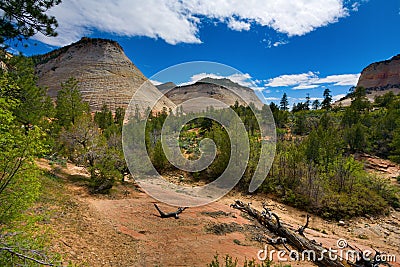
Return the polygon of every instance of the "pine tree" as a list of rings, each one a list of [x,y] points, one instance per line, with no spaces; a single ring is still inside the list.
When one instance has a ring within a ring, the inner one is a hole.
[[[16,83],[17,88],[11,91],[4,93],[8,96],[19,100],[19,104],[13,111],[17,121],[27,127],[40,124],[44,117],[52,117],[53,115],[54,107],[49,96],[46,95],[46,90],[37,86],[37,78],[35,75],[34,67],[32,59],[21,56],[15,56],[5,60],[4,61],[6,65],[11,66],[6,74]]]
[[[288,94],[284,93],[281,99],[280,104],[280,109],[284,111],[286,111],[290,108],[288,108],[289,105],[287,95]]]
[[[61,3],[61,0],[40,0],[42,1],[35,0],[31,1],[9,0],[1,0],[0,3],[1,16],[0,31],[0,44],[13,39],[17,39],[17,41],[22,41],[27,39],[39,32],[47,36],[57,36],[55,29],[58,25],[55,17],[46,14],[50,8]]]
[[[331,107],[332,97],[330,93],[332,92],[327,88],[326,88],[323,93],[324,100],[322,101],[321,106],[322,109],[329,110]]]
[[[320,103],[318,99],[314,100],[312,104],[313,110],[318,110],[320,106]]]
[[[112,112],[111,111],[106,104],[104,104],[100,112],[96,112],[94,116],[94,120],[102,130],[104,130],[111,126],[113,122]]]
[[[87,103],[83,102],[81,94],[78,88],[78,82],[75,78],[71,77],[65,82],[61,84],[62,89],[58,93],[56,103],[56,117],[60,125],[65,127],[69,127],[70,125],[75,123],[76,119],[84,113],[89,112],[89,106]]]
[[[309,93],[307,93],[305,105],[305,109],[308,110],[310,109],[311,99]]]

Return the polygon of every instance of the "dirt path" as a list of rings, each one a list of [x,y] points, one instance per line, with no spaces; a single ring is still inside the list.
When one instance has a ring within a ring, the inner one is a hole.
[[[60,252],[67,261],[86,266],[204,266],[211,261],[217,252],[222,257],[227,254],[237,257],[240,263],[247,259],[256,258],[259,250],[264,248],[264,243],[259,242],[262,236],[271,235],[240,212],[228,206],[237,198],[252,203],[256,208],[260,208],[265,198],[233,194],[206,206],[187,209],[181,214],[179,219],[170,218],[160,219],[152,203],[156,203],[153,199],[133,187],[117,186],[109,197],[90,195],[80,181],[88,176],[83,169],[72,165],[53,171],[58,176],[65,180],[64,190],[69,200],[64,203],[64,208],[52,220],[55,236],[53,242],[55,251]],[[387,218],[361,218],[350,221],[344,226],[318,218],[311,218],[310,229],[306,229],[306,236],[324,244],[324,246],[335,248],[337,240],[342,238],[362,249],[373,248],[400,257],[400,212],[394,212]],[[305,222],[305,213],[269,200],[272,208],[287,224],[296,229]],[[314,266],[308,262],[289,262],[293,266]],[[159,203],[161,208],[167,212],[177,210]],[[38,163],[44,169],[52,169],[44,160]]]

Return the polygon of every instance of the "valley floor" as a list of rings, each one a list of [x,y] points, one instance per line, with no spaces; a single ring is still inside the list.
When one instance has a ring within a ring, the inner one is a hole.
[[[109,196],[97,196],[89,194],[87,189],[84,185],[89,175],[83,169],[70,164],[65,168],[50,166],[47,161],[42,160],[37,163],[41,168],[51,172],[60,180],[59,187],[49,188],[52,201],[48,203],[54,211],[49,223],[53,231],[52,240],[53,251],[62,254],[65,263],[70,262],[81,266],[206,266],[218,252],[221,258],[228,254],[238,259],[240,264],[246,259],[257,258],[257,252],[264,248],[265,242],[260,242],[263,236],[272,236],[249,217],[229,207],[236,198],[246,202],[251,202],[254,207],[261,209],[262,203],[266,201],[288,227],[295,229],[304,224],[306,213],[259,196],[249,196],[232,193],[217,202],[202,207],[186,209],[178,219],[171,218],[161,219],[154,207],[155,200],[132,185],[117,185]],[[309,228],[304,232],[307,237],[321,243],[326,247],[336,249],[337,240],[344,239],[350,244],[361,249],[375,249],[396,257],[397,263],[392,263],[393,266],[400,266],[400,212],[394,210],[389,216],[378,218],[366,217],[345,221],[345,225],[340,225],[336,222],[329,222],[317,217],[312,217]],[[315,266],[309,262],[288,262],[293,266]],[[160,207],[167,212],[177,210],[160,203]]]

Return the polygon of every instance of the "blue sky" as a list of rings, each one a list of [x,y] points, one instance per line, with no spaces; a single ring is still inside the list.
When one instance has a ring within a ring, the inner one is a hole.
[[[337,99],[343,96],[351,86],[355,84],[362,69],[372,62],[388,59],[400,53],[400,0],[252,0],[216,0],[212,1],[190,0],[150,0],[144,1],[134,0],[64,0],[62,4],[52,9],[50,13],[57,17],[60,25],[58,38],[48,38],[38,35],[28,43],[38,43],[27,48],[17,47],[20,51],[27,55],[43,53],[78,40],[84,36],[114,39],[122,45],[126,54],[141,71],[149,78],[165,68],[181,63],[193,61],[209,61],[221,63],[239,70],[243,75],[230,76],[236,81],[246,84],[249,78],[253,79],[255,89],[262,92],[264,102],[278,102],[284,91],[288,94],[291,102],[303,101],[308,93],[312,99],[321,97],[324,89],[329,88]],[[171,77],[172,82],[181,83],[204,77],[203,73],[212,74],[217,77],[231,75],[210,67],[209,71],[189,72],[181,77]]]

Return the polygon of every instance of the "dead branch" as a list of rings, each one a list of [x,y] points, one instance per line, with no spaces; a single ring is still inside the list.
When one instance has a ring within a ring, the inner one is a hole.
[[[288,244],[295,248],[297,251],[302,252],[306,250],[312,250],[315,252],[317,261],[315,261],[315,264],[321,267],[344,267],[351,266],[347,263],[339,260],[340,259],[332,260],[323,252],[327,250],[323,247],[318,245],[313,242],[305,237],[298,234],[290,230],[281,224],[278,214],[272,213],[271,214],[275,219],[275,221],[271,220],[249,205],[245,205],[242,201],[237,200],[231,207],[245,212],[256,219],[262,225],[272,232],[283,238],[285,238]]]
[[[17,252],[10,247],[4,246],[5,247],[0,247],[0,251],[5,251],[11,254],[12,255],[14,255],[19,258],[25,260],[31,261],[44,266],[55,266],[57,265],[40,260],[34,258],[24,254]],[[37,252],[36,254],[38,254]]]
[[[175,212],[165,213],[157,206],[158,205],[154,203],[155,208],[156,208],[159,213],[161,218],[165,218],[174,217],[176,219],[180,218],[179,217],[179,214],[183,212],[187,207],[179,207],[177,211]]]
[[[304,232],[307,227],[308,227],[309,223],[310,216],[311,215],[307,214],[306,224],[298,229],[297,231],[300,235],[304,236]]]

